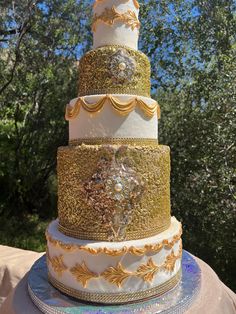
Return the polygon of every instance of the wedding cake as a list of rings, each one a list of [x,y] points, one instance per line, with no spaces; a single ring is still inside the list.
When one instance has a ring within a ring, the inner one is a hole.
[[[158,144],[158,120],[160,116],[160,108],[156,101],[150,98],[150,63],[147,57],[137,49],[140,24],[138,17],[139,7],[137,0],[96,0],[94,4],[94,13],[92,25],[93,35],[93,49],[85,54],[79,62],[79,95],[66,106],[66,118],[69,122],[69,146],[58,148],[58,219],[52,222],[46,231],[48,276],[50,283],[62,292],[84,301],[113,304],[124,303],[161,295],[176,286],[181,277],[182,235],[181,224],[170,214],[170,151],[169,147]]]

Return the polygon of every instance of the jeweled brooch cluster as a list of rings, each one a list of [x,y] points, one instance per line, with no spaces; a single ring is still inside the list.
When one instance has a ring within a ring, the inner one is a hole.
[[[131,223],[133,211],[136,205],[140,202],[144,189],[144,184],[138,174],[129,166],[129,162],[123,153],[128,149],[124,146],[122,146],[117,149],[111,146],[107,146],[107,155],[102,157],[98,163],[96,171],[89,180],[84,183],[83,188],[86,195],[87,203],[99,212],[102,218],[102,222],[108,232],[108,241],[120,241],[125,240],[127,226]]]
[[[135,61],[125,50],[126,49],[117,49],[119,50],[112,55],[109,67],[110,72],[113,80],[119,82],[130,81],[134,75],[136,66]]]

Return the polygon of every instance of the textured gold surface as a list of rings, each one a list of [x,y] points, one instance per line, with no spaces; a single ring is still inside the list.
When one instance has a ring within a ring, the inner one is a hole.
[[[103,223],[103,218],[100,213],[88,200],[83,187],[85,183],[93,177],[97,170],[98,164],[105,159],[107,163],[112,157],[112,152],[120,153],[119,160],[124,164],[129,164],[129,166],[140,178],[144,185],[144,191],[141,198],[133,209],[132,216],[132,220],[128,225],[126,229],[126,240],[146,238],[157,234],[167,229],[170,225],[170,151],[168,146],[139,146],[93,145],[82,145],[74,147],[61,147],[58,151],[58,204],[60,225],[59,230],[65,234],[83,239],[100,240],[108,241],[108,235],[106,227]]]
[[[130,10],[120,13],[120,12],[116,10],[115,6],[111,7],[113,8],[105,8],[104,12],[100,15],[95,14],[93,18],[92,27],[93,32],[97,31],[96,30],[96,27],[99,22],[105,23],[106,25],[113,26],[116,22],[120,22],[125,24],[126,26],[131,28],[133,30],[136,28],[140,29],[140,23],[134,11]]]
[[[139,51],[126,47],[117,46],[113,45],[114,46],[104,46],[88,52],[81,59],[79,65],[79,96],[103,94],[126,94],[150,97],[150,63],[147,57]],[[130,70],[129,75],[125,75],[123,80],[119,80],[120,75],[119,68],[119,58],[121,62],[125,61],[129,66]],[[116,72],[117,74],[117,80],[116,77]]]
[[[94,5],[95,8],[98,4],[105,2],[103,1],[107,1],[105,0],[95,0]],[[133,0],[134,5],[138,10],[140,6],[137,0]],[[130,0],[124,0],[124,2],[128,2]]]
[[[48,275],[49,280],[52,285],[64,293],[70,296],[86,301],[101,303],[112,304],[116,304],[135,301],[148,298],[149,297],[155,296],[157,297],[165,293],[175,287],[178,283],[181,277],[181,269],[178,273],[169,280],[160,285],[153,288],[142,291],[135,292],[131,293],[109,293],[111,294],[105,293],[93,293],[81,291],[68,287],[58,281],[49,274]]]
[[[155,146],[159,145],[157,139],[133,138],[107,138],[103,137],[105,138],[82,138],[70,140],[69,143],[70,146],[77,146],[82,144],[91,145],[119,145],[140,146]]]
[[[162,242],[154,244],[146,245],[142,247],[138,247],[132,246],[129,247],[125,246],[120,249],[110,249],[106,247],[94,248],[89,247],[75,244],[66,244],[61,241],[57,240],[52,237],[48,231],[46,231],[46,238],[49,243],[55,247],[58,247],[62,249],[67,252],[72,252],[77,250],[81,250],[86,252],[92,255],[97,255],[102,253],[111,256],[122,256],[129,253],[130,254],[138,256],[142,256],[151,253],[157,253],[164,249],[172,249],[175,244],[181,239],[182,231],[181,227],[179,233],[172,238],[172,240],[163,240]]]
[[[106,95],[101,97],[98,101],[94,103],[90,103],[83,97],[78,98],[74,106],[67,105],[66,112],[65,116],[66,120],[70,120],[74,119],[79,115],[81,107],[90,113],[97,113],[101,111],[106,103],[111,106],[115,111],[117,113],[121,115],[127,115],[138,107],[142,110],[145,115],[150,118],[157,114],[159,120],[160,118],[160,107],[157,102],[153,102],[153,104],[149,105],[145,101],[138,97],[131,97],[128,101],[124,102],[120,101],[118,98],[111,95]]]

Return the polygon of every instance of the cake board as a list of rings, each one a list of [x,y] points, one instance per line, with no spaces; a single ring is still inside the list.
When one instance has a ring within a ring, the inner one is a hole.
[[[46,258],[45,255],[35,262],[30,271],[28,281],[28,289],[32,300],[42,313],[49,314],[110,314],[114,313],[119,314],[125,314],[130,313],[143,314],[166,313],[164,314],[175,313],[184,313],[193,303],[197,296],[201,286],[201,270],[194,258],[187,251],[183,251],[182,268],[182,277],[180,283],[175,288],[159,297],[154,297],[150,299],[138,302],[121,305],[106,305],[85,303],[65,295],[53,287],[48,281]]]

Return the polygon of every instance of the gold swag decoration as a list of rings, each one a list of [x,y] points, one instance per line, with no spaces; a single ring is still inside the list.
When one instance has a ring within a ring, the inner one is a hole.
[[[142,110],[145,115],[151,118],[157,112],[158,119],[160,119],[161,112],[160,111],[160,107],[156,101],[153,105],[146,104],[141,98],[136,96],[131,98],[126,102],[121,102],[115,97],[111,95],[107,95],[100,98],[97,102],[93,103],[88,103],[85,99],[85,97],[79,97],[75,103],[74,108],[67,104],[65,117],[67,121],[68,120],[75,119],[79,115],[81,107],[85,110],[91,113],[96,113],[101,111],[106,101],[108,101],[115,111],[122,115],[126,115],[133,111],[137,105]]]
[[[99,4],[104,2],[104,0],[95,0],[94,4],[94,8],[95,7]],[[134,5],[138,10],[140,6],[137,0],[133,0]],[[124,2],[128,2],[130,0],[124,0]]]
[[[115,8],[114,5],[111,9],[107,8],[106,8],[102,14],[98,16],[97,14],[94,15],[92,25],[92,29],[95,33],[96,27],[98,22],[102,22],[110,26],[114,25],[115,22],[118,21],[122,22],[132,29],[133,30],[136,28],[140,29],[140,23],[134,11],[128,10],[129,11],[123,13],[119,13]]]

